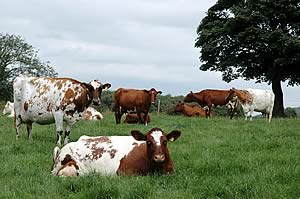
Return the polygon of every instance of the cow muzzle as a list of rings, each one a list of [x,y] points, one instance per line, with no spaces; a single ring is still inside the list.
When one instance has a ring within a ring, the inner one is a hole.
[[[155,161],[153,162],[159,163],[163,163],[165,160],[165,156],[162,154],[157,154],[159,155],[154,155],[153,159]]]
[[[95,100],[95,99],[92,101],[93,105],[98,106],[101,104],[100,101],[101,100]]]

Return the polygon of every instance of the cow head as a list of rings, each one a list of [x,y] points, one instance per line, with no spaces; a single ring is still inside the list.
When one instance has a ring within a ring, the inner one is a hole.
[[[168,140],[169,141],[175,141],[181,134],[181,132],[176,130],[173,131],[168,134],[164,133],[160,128],[152,128],[150,131],[145,134],[141,133],[140,131],[136,130],[131,131],[131,135],[138,141],[146,141],[147,152],[148,160],[149,160],[153,163],[158,164],[164,163],[166,161],[170,160],[170,157],[167,145]]]
[[[4,116],[5,114],[9,114],[13,113],[14,109],[14,103],[9,101],[8,100],[4,108],[3,112]]]
[[[184,103],[183,102],[179,102],[176,106],[175,108],[175,112],[181,112],[182,111],[184,107]]]
[[[234,88],[233,88],[229,90],[228,94],[225,99],[226,102],[231,101],[233,101],[237,99],[236,92],[237,90]]]
[[[184,102],[188,102],[186,103],[191,102],[195,102],[195,99],[194,94],[191,90],[190,93],[185,96],[184,101]]]
[[[93,105],[95,105],[97,106],[101,104],[101,98],[102,90],[105,90],[111,87],[111,84],[107,83],[103,84],[98,80],[94,80],[90,82],[87,87],[88,87],[90,94],[91,92],[92,101]]]
[[[156,100],[156,98],[158,94],[162,94],[162,91],[156,91],[156,89],[152,88],[149,90],[144,90],[144,92],[147,92],[150,96],[151,105],[152,104],[154,104]]]

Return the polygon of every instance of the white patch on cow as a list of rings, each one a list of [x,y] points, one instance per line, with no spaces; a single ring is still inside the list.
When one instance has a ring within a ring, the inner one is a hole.
[[[95,88],[93,89],[98,89],[101,85],[101,84],[98,80],[94,80],[89,83]]]
[[[155,142],[159,147],[160,145],[160,139],[163,135],[161,131],[153,131],[151,134],[151,135],[153,138]]]

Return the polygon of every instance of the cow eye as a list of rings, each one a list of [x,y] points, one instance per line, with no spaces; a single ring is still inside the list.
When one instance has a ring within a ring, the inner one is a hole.
[[[147,141],[147,145],[151,145],[152,144],[151,141]]]
[[[163,142],[164,145],[167,145],[167,141],[165,139]]]

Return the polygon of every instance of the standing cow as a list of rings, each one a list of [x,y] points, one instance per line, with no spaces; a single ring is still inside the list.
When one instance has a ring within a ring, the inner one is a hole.
[[[274,103],[275,96],[273,92],[271,90],[251,89],[240,90],[233,88],[229,90],[233,95],[238,97],[239,102],[241,105],[243,109],[245,117],[245,120],[247,120],[247,117],[250,116],[250,121],[252,121],[253,113],[255,111],[260,112],[266,114],[266,121],[267,119],[270,123],[271,122]]]
[[[161,94],[163,92],[159,91],[156,91],[153,87],[149,90],[144,90],[128,89],[120,88],[115,92],[114,99],[114,104],[115,102],[114,108],[115,114],[116,124],[120,124],[121,118],[123,114],[128,112],[129,111],[136,111],[138,118],[139,123],[143,123],[147,126],[146,118],[150,108],[151,104],[155,104],[157,94]],[[144,113],[144,118],[142,119],[141,113]]]
[[[8,100],[3,110],[3,114],[5,115],[8,114],[8,117],[14,117],[14,103],[9,101]]]
[[[57,139],[57,144],[61,145],[61,136],[63,132],[63,122],[66,121],[65,135],[64,144],[68,143],[71,128],[78,120],[82,118],[82,114],[91,103],[95,105],[100,105],[102,90],[110,87],[110,83],[103,84],[96,80],[91,81],[89,84],[85,83],[69,78],[48,78],[26,77],[19,77],[15,79],[13,86],[14,88],[14,101],[15,117],[16,137],[19,138],[19,130],[22,122],[27,124],[27,130],[29,139],[32,139],[32,123],[47,124],[56,123]]]
[[[91,173],[96,173],[102,175],[135,175],[162,174],[173,173],[174,169],[167,145],[168,141],[174,141],[181,135],[180,131],[175,130],[167,134],[161,128],[153,128],[145,134],[144,134],[136,130],[131,131],[131,136],[99,136],[97,137],[81,136],[77,142],[72,142],[66,145],[61,149],[55,147],[53,154],[53,159],[52,174],[58,176],[78,176],[87,175]]]
[[[216,106],[220,105],[221,106],[225,105],[232,99],[231,95],[230,90],[217,90],[208,89],[195,93],[191,92],[185,96],[184,101],[185,102],[196,102],[201,106],[203,107],[208,106],[208,108],[206,111],[206,118],[210,118],[212,106]]]

